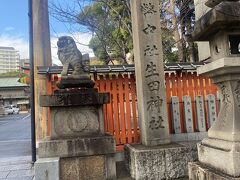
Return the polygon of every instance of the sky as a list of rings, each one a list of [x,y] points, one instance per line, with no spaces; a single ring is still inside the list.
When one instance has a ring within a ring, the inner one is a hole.
[[[21,59],[29,57],[29,36],[28,13],[28,0],[1,0],[0,13],[0,46],[6,46],[13,47],[19,51]],[[50,24],[51,48],[53,63],[56,64],[61,65],[61,63],[57,57],[57,47],[56,45],[58,36],[67,35],[73,36],[76,41],[86,45],[88,44],[91,38],[91,33],[83,33],[73,29],[69,33],[69,25],[61,23],[50,15]],[[83,54],[88,53],[92,56],[94,56],[92,50],[87,47],[88,46],[81,45],[77,43],[79,49]],[[71,3],[72,0],[57,0],[61,3]],[[52,1],[54,0],[50,0],[48,2]]]

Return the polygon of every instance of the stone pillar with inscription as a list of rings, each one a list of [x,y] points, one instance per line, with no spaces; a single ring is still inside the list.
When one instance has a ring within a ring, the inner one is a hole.
[[[178,144],[170,144],[170,139],[166,103],[165,80],[162,46],[160,19],[160,0],[131,0],[131,9],[134,49],[135,69],[137,90],[138,110],[140,128],[141,144],[133,144],[125,146],[125,154],[128,168],[132,177],[137,180],[144,179],[172,179],[186,176],[187,170],[187,159],[191,159],[192,157],[188,148]]]
[[[189,163],[189,179],[195,180],[200,179],[208,180],[219,179],[240,179],[240,115],[240,51],[239,47],[240,41],[240,1],[214,0],[207,0],[206,5],[212,8],[209,12],[198,20],[195,25],[195,29],[192,35],[192,39],[198,41],[209,41],[211,54],[211,62],[198,69],[199,74],[210,77],[217,86],[221,95],[221,108],[216,120],[208,131],[208,137],[198,144],[198,152],[199,162]]]
[[[103,104],[109,103],[109,93],[98,93],[97,89],[94,89],[94,83],[89,76],[89,59],[78,50],[73,39],[67,36],[59,37],[58,46],[58,55],[63,64],[62,80],[57,84],[60,89],[55,91],[52,95],[40,95],[40,105],[44,107],[50,107],[51,117],[51,136],[39,143],[38,156],[39,158],[35,165],[36,176],[35,180],[81,180],[94,179],[98,180],[111,179],[116,179],[116,167],[114,158],[115,150],[115,142],[113,137],[104,133]],[[72,74],[70,71],[72,67]]]
[[[141,141],[143,145],[150,146],[154,146],[169,143],[169,133],[166,103],[165,80],[163,60],[162,44],[161,35],[160,20],[159,5],[159,1],[153,0],[132,0],[132,24],[133,30],[134,52],[136,74],[138,105],[138,109],[140,122],[141,132]]]

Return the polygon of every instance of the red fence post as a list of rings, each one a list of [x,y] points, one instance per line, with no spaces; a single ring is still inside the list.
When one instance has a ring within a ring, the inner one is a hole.
[[[168,117],[169,129],[169,133],[172,134],[173,134],[173,126],[172,121],[171,106],[171,97],[172,87],[169,85],[171,84],[170,79],[169,73],[165,73],[165,77],[166,93],[167,107],[168,113]]]
[[[125,96],[124,100],[126,112],[125,113],[126,121],[128,122],[126,123],[127,129],[126,127],[127,131],[127,143],[131,143],[133,142],[132,135],[131,117],[130,100],[130,87],[128,74],[125,74],[124,77],[124,88]]]
[[[138,132],[137,114],[137,102],[136,87],[136,81],[135,76],[136,75],[132,74],[130,76],[131,87],[131,91],[132,105],[133,122],[134,136],[134,141],[135,143],[140,142],[140,134]]]

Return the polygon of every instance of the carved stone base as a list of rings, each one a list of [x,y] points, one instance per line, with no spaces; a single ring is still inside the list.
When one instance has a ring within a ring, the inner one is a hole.
[[[231,176],[236,177],[240,176],[240,142],[234,142],[221,140],[213,139],[205,139],[200,143],[198,145],[198,153],[199,161],[204,164],[216,170],[220,171],[225,174],[227,174]]]
[[[93,157],[81,158],[83,157],[77,158],[65,158],[61,160],[60,167],[60,172],[61,179],[66,180],[70,180],[93,179],[100,180],[105,179],[105,162],[104,164],[105,159],[104,156],[95,156],[97,157]]]
[[[80,157],[76,158],[64,158],[60,160],[60,174],[61,180],[102,180],[106,179],[109,180],[116,179],[116,171],[114,157],[101,155],[99,156]]]
[[[103,135],[105,136],[94,137],[76,138],[72,139],[56,140],[45,140],[41,142],[39,142],[39,146],[38,150],[39,150],[38,156],[41,158],[58,157],[70,157],[85,156],[100,155],[104,154],[115,153],[115,142],[112,136],[108,135]]]
[[[81,137],[85,136],[102,135],[104,134],[104,130],[103,117],[102,111],[103,113],[102,107],[86,106],[84,107],[52,107],[51,110],[51,139],[64,139],[72,137]]]
[[[214,81],[212,82],[218,86],[221,97],[221,108],[216,121],[209,130],[208,133],[209,138],[235,142],[236,141],[240,141],[240,123],[239,119],[240,115],[240,70],[239,72],[240,67],[240,63],[239,58],[233,57],[228,57],[226,58],[219,59],[213,62],[203,66],[198,69],[198,73],[202,75],[210,77]]]
[[[42,167],[53,167],[54,161],[53,157],[59,159],[58,164],[55,168],[47,168],[47,174],[51,175],[59,171],[59,178],[54,178],[54,180],[88,180],[92,179],[97,180],[112,179],[116,179],[116,166],[114,157],[115,151],[115,142],[112,136],[103,136],[101,137],[81,138],[61,140],[49,140],[39,143],[39,158],[37,163],[41,163],[41,166],[36,166],[35,171],[38,172],[42,172]],[[45,179],[44,173],[43,176],[37,176],[35,180],[49,180],[47,175]]]
[[[223,173],[219,171],[217,171],[207,166],[202,164],[199,162],[190,162],[188,165],[189,176],[189,180],[240,180],[240,178],[238,177],[232,177]]]
[[[51,121],[51,139],[66,139],[76,137],[95,136],[99,135],[100,136],[104,134],[103,105],[109,102],[109,93],[98,93],[96,89],[79,89],[68,89],[55,91],[53,95],[44,95],[40,96],[40,105],[44,107],[50,107]]]

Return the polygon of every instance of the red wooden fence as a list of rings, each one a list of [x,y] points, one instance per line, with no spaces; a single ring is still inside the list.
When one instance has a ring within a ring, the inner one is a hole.
[[[190,72],[186,73],[184,72],[182,73],[165,73],[166,87],[166,93],[168,110],[169,128],[170,133],[173,133],[172,119],[171,114],[171,97],[174,96],[178,96],[179,99],[180,111],[181,132],[183,133],[185,132],[184,128],[183,105],[182,97],[187,95],[191,97],[193,114],[193,119],[194,131],[196,131],[196,113],[194,101],[194,97],[198,95],[204,96],[204,100],[208,94],[212,94],[216,96],[217,96],[217,86],[213,85],[210,79],[206,77],[200,76],[198,76],[196,72]],[[205,112],[206,113],[206,108],[206,103],[204,104]],[[207,119],[207,115],[205,114],[205,119]],[[207,125],[207,120],[206,123]]]
[[[115,138],[118,150],[122,149],[123,145],[129,143],[136,143],[140,142],[139,131],[137,117],[137,112],[136,107],[137,109],[136,100],[137,102],[136,93],[136,87],[135,78],[133,74],[129,75],[128,74],[122,75],[119,74],[118,76],[114,75],[111,76],[107,75],[106,76],[100,75],[96,80],[95,78],[96,86],[100,92],[110,92],[110,104],[104,105],[105,127],[105,131],[115,136]]]
[[[117,75],[99,75],[94,78],[96,83],[95,87],[99,89],[99,92],[110,92],[110,103],[104,106],[104,119],[105,131],[115,137],[117,148],[117,150],[122,150],[124,145],[127,143],[140,143],[140,135],[138,123],[137,108],[136,83],[134,74],[121,74]],[[181,132],[184,133],[183,107],[182,98],[183,96],[188,95],[190,96],[193,103],[194,101],[194,96],[199,95],[205,96],[208,94],[212,94],[216,95],[217,91],[217,87],[212,84],[210,79],[200,76],[198,76],[196,72],[182,72],[180,73],[165,73],[167,101],[169,120],[169,132],[173,134],[173,129],[170,104],[171,102],[171,96],[178,96],[180,102],[181,122]],[[57,80],[57,76],[53,76],[52,81],[52,87],[53,91],[56,87],[55,84]],[[196,118],[194,115],[194,131],[196,131]],[[195,108],[194,103],[192,105],[193,113],[195,116]]]

